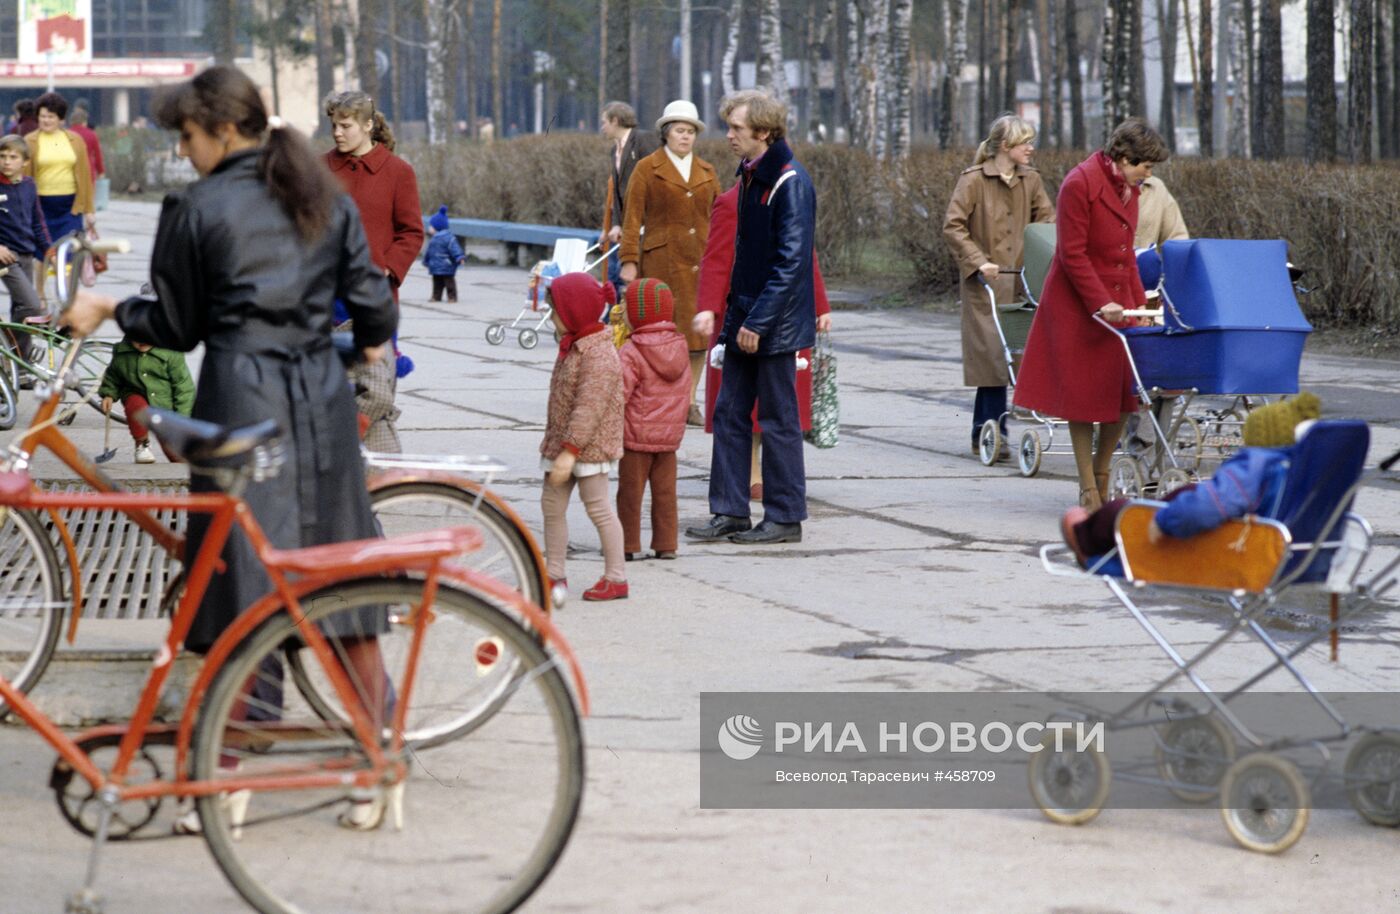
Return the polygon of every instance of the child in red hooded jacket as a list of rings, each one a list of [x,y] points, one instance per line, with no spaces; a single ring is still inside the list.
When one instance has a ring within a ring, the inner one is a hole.
[[[547,570],[552,583],[566,586],[565,566],[568,543],[567,506],[576,484],[588,515],[599,532],[604,558],[604,576],[582,595],[588,601],[621,599],[628,596],[623,554],[622,529],[609,496],[608,476],[623,455],[623,424],[624,406],[621,363],[611,337],[598,319],[615,300],[612,286],[599,283],[586,273],[568,273],[553,280],[549,292],[553,305],[552,319],[560,335],[559,355],[552,372],[545,437],[540,447],[545,478],[541,495]]]
[[[638,279],[628,286],[624,295],[624,319],[632,334],[620,349],[625,406],[624,451],[619,471],[617,510],[622,526],[626,561],[631,561],[640,550],[642,497],[649,481],[651,488],[651,547],[657,559],[675,559],[678,537],[678,514],[676,494],[677,452],[684,435],[690,399],[691,374],[687,341],[673,322],[673,296],[667,284],[655,279]]]

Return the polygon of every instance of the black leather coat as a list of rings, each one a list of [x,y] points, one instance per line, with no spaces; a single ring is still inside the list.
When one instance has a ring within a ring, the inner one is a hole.
[[[331,347],[332,303],[342,299],[353,319],[356,346],[373,346],[387,341],[397,326],[397,310],[382,272],[373,266],[358,213],[347,196],[338,195],[330,225],[319,240],[306,244],[257,174],[257,149],[228,156],[211,175],[166,198],[161,213],[150,269],[156,299],[132,298],[120,304],[116,317],[130,339],[182,351],[206,345],[193,412],[194,417],[237,426],[274,417],[282,426],[286,460],[278,476],[249,486],[243,496],[273,545],[284,549],[376,536],[365,485],[353,397],[341,361]],[[246,540],[237,530],[223,553],[228,573],[216,575],[186,642],[191,649],[206,650],[235,616],[271,588]],[[190,517],[188,555],[191,559],[208,528],[208,516]],[[190,481],[193,491],[211,491],[212,480],[196,473]]]
[[[736,344],[738,331],[743,326],[760,336],[758,356],[793,352],[814,345],[816,317],[813,272],[816,209],[815,192],[810,177],[794,157],[786,140],[778,140],[762,155],[750,175],[741,164],[738,177],[741,183],[735,249],[729,297],[720,340]]]

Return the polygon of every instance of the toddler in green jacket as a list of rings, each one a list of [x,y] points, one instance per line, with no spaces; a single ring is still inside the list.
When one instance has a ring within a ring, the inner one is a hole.
[[[119,400],[122,404],[130,431],[135,442],[135,464],[153,464],[156,459],[149,443],[149,432],[134,416],[148,405],[190,415],[195,397],[195,386],[182,353],[133,340],[128,337],[117,344],[98,391],[103,401],[104,412],[110,411],[113,401]]]

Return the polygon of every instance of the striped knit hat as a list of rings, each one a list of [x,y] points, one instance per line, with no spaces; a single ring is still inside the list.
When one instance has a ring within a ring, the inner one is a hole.
[[[626,288],[624,295],[624,302],[629,320],[634,328],[660,321],[672,321],[674,317],[674,306],[672,293],[668,285],[657,279],[647,278],[635,281]]]

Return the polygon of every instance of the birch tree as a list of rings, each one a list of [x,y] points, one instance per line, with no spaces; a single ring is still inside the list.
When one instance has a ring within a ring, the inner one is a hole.
[[[430,144],[446,143],[452,132],[452,121],[447,92],[450,56],[449,39],[451,21],[455,14],[455,0],[424,0],[424,11],[426,31],[426,53],[427,61],[425,82],[428,135]]]
[[[737,58],[742,24],[743,0],[732,0],[729,8],[725,50],[722,58],[721,75],[721,83],[724,95],[731,95],[738,89],[735,74],[735,66]]]
[[[1250,132],[1251,118],[1251,90],[1249,68],[1250,61],[1247,38],[1247,15],[1243,0],[1230,0],[1232,4],[1229,20],[1230,76],[1234,91],[1230,112],[1227,145],[1228,154],[1233,157],[1248,158],[1251,152]]]
[[[1129,8],[1134,5],[1134,0],[1109,0],[1105,6],[1102,51],[1103,134],[1105,141],[1116,125],[1135,113],[1132,103],[1132,69],[1136,64],[1131,55],[1131,38],[1132,14]]]
[[[967,0],[945,0],[945,22],[948,49],[947,61],[942,84],[940,106],[942,114],[939,125],[939,147],[946,149],[961,138],[961,113],[960,88],[962,72],[967,57],[967,43],[966,24]]]
[[[1177,46],[1179,23],[1179,0],[1167,0],[1164,6],[1163,0],[1156,0],[1156,7],[1161,55],[1162,87],[1158,127],[1169,148],[1175,151],[1175,85]]]
[[[913,0],[892,0],[890,32],[891,37],[890,48],[889,94],[891,101],[891,136],[890,157],[895,158],[908,157],[912,143],[912,92],[911,43]]]
[[[785,105],[789,103],[789,90],[784,62],[780,0],[759,0],[760,50],[758,65],[758,83],[769,88],[774,97]]]
[[[1335,0],[1307,0],[1306,75],[1306,94],[1307,118],[1305,154],[1309,162],[1329,162],[1335,160],[1337,141],[1337,104],[1335,82]]]

